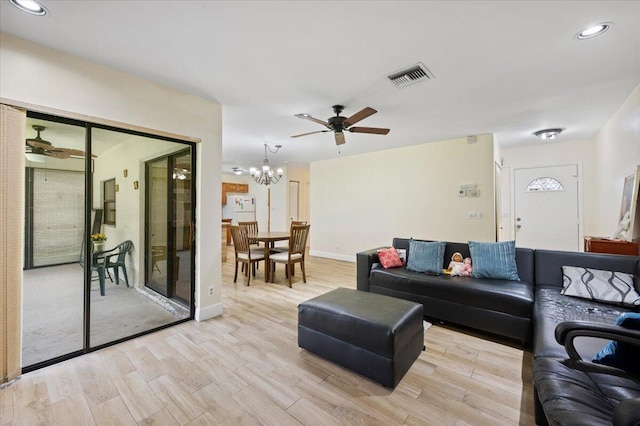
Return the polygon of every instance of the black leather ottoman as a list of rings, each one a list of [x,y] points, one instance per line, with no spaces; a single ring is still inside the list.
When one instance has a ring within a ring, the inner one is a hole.
[[[422,304],[371,293],[343,288],[339,288],[325,294],[309,300],[298,306],[298,345],[307,350],[367,377],[387,387],[393,388],[397,385],[424,348],[423,309]]]

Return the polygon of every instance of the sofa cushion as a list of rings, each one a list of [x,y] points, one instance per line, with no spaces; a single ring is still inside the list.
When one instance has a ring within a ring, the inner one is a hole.
[[[370,286],[387,288],[396,291],[439,299],[493,311],[503,312],[514,316],[530,318],[534,299],[534,289],[532,284],[521,281],[516,281],[485,279],[478,279],[470,277],[432,276],[409,271],[404,268],[398,268],[391,270],[386,270],[380,267],[375,267],[371,270],[370,279]],[[429,312],[424,313],[428,316]]]
[[[533,322],[534,328],[533,351],[534,358],[543,357],[556,357],[565,358],[567,355],[564,347],[555,340],[555,328],[560,322],[577,320],[594,322],[606,324],[613,324],[619,315],[628,310],[620,306],[610,305],[600,302],[574,298],[561,295],[560,288],[553,286],[542,286],[536,285],[535,294],[535,303],[533,311]],[[575,347],[584,359],[590,359],[602,348],[604,340],[587,337],[580,337],[575,340]]]
[[[472,276],[476,278],[487,278],[520,281],[515,258],[515,241],[510,241],[495,243],[490,243],[469,241],[469,246],[473,267]]]
[[[392,247],[387,249],[380,249],[377,251],[380,262],[385,269],[399,267],[403,266],[402,260],[400,258],[396,249]]]
[[[626,273],[571,266],[563,266],[563,287],[561,294],[568,296],[573,296],[587,299],[633,306],[640,305],[640,297],[634,288],[633,275]]]
[[[628,343],[610,340],[607,345],[594,356],[593,361],[597,363],[619,368],[636,374],[640,374],[640,346],[633,345]],[[625,312],[616,319],[615,324],[629,329],[640,330],[640,313]]]
[[[550,425],[611,425],[616,406],[622,401],[632,398],[640,397],[640,381],[619,369],[591,363],[544,357],[534,360],[533,367],[533,377],[539,399],[544,408],[545,413]]]
[[[562,266],[575,266],[603,270],[616,271],[635,275],[636,277],[640,276],[639,256],[630,256],[590,253],[557,251],[537,249],[534,254],[535,280],[536,286],[540,285],[562,287],[563,281]],[[638,290],[638,282],[636,281],[636,290]]]
[[[410,241],[408,254],[407,269],[418,272],[424,272],[438,275],[442,273],[442,267],[446,242],[442,241],[433,242],[417,241]]]

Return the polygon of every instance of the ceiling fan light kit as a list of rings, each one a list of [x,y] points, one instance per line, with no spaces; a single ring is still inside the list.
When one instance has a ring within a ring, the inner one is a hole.
[[[330,118],[325,121],[315,118],[309,114],[305,113],[295,114],[297,118],[313,121],[326,127],[329,130],[322,130],[290,136],[293,138],[319,133],[333,131],[336,145],[340,145],[345,144],[344,131],[359,133],[379,134],[384,135],[388,134],[390,129],[384,128],[362,127],[350,127],[358,122],[376,113],[375,109],[368,107],[363,108],[362,110],[354,114],[348,118],[340,115],[344,108],[342,105],[334,105],[332,108],[336,115]]]

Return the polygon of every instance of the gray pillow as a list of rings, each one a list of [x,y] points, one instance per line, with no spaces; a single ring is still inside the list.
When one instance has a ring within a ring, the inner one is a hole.
[[[442,272],[446,242],[442,241],[434,242],[428,242],[409,240],[409,251],[406,269],[418,272],[427,272],[425,273],[440,275]]]
[[[563,266],[563,288],[560,293],[564,295],[605,302],[621,304],[631,306],[640,306],[640,296],[634,289],[633,275],[626,273],[601,270],[570,266]]]

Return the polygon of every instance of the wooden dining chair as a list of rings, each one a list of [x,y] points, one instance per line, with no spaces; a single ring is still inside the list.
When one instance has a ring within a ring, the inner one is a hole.
[[[258,232],[258,222],[256,221],[246,221],[242,222],[238,222],[238,226],[241,226],[246,228],[248,236],[249,236],[249,241],[251,245],[259,245],[258,241],[255,240],[251,238],[252,235],[256,235]]]
[[[280,246],[276,246],[271,249],[271,252],[276,252],[274,253],[282,252],[286,252],[290,249],[288,245],[282,245]],[[306,225],[309,223],[306,221],[291,221],[290,228],[290,234],[293,227],[293,226]]]
[[[295,263],[300,263],[303,276],[303,282],[306,283],[305,260],[306,244],[308,236],[310,225],[296,225],[292,226],[289,244],[289,250],[285,252],[271,254],[268,259],[275,264],[278,263],[286,264],[285,271],[286,275],[288,278],[289,287],[292,287],[292,280],[293,270]],[[275,266],[271,270],[271,282],[273,282],[275,274]]]
[[[235,263],[234,284],[237,280],[238,268],[238,264],[241,263],[247,267],[243,269],[247,278],[247,287],[250,283],[251,275],[255,276],[255,267],[260,261],[264,260],[264,254],[263,250],[252,249],[250,245],[247,231],[245,227],[239,225],[230,227],[235,253]]]
[[[257,240],[251,238],[251,235],[254,235],[258,233],[258,221],[246,221],[240,222],[239,220],[238,225],[246,228],[249,239],[249,243],[252,249],[262,248],[260,244]],[[242,267],[242,273],[245,269],[244,263]]]

